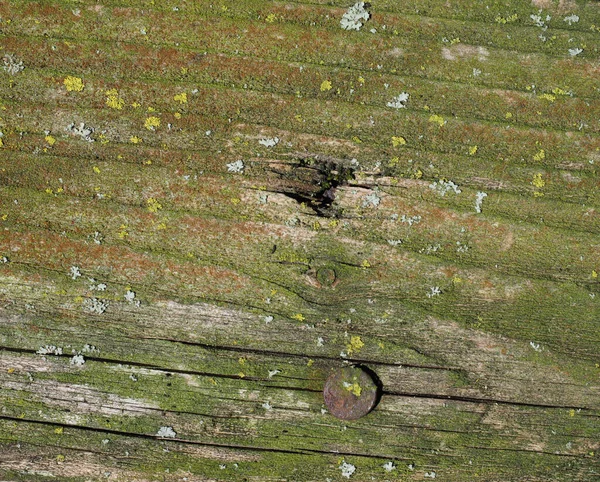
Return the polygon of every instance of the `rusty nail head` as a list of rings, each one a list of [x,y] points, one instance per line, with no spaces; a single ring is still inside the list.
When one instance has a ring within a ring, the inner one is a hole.
[[[321,285],[326,286],[332,286],[336,280],[336,274],[334,270],[330,268],[321,268],[317,270],[316,275],[317,279]]]
[[[362,417],[371,411],[377,403],[379,396],[379,389],[372,375],[362,368],[358,367],[347,367],[336,370],[332,373],[325,382],[324,393],[325,404],[330,413],[337,418],[345,420],[353,420]]]

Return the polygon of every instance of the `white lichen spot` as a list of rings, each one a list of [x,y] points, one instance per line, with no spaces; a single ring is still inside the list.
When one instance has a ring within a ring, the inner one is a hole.
[[[364,22],[368,21],[370,17],[370,13],[366,10],[365,2],[357,2],[346,11],[342,17],[340,24],[342,29],[349,30],[354,30],[358,31],[362,27]]]
[[[262,408],[263,408],[268,411],[272,410],[273,407],[272,406],[269,401],[267,401],[262,404]]]
[[[435,296],[439,296],[442,292],[439,286],[434,286],[436,287],[431,287],[429,292],[425,295],[429,298],[431,298]]]
[[[4,70],[11,75],[15,75],[25,69],[22,61],[17,59],[16,57],[10,54],[8,54],[3,57],[3,70]]]
[[[534,23],[536,26],[540,27],[544,27],[544,23],[541,16],[536,14],[532,14],[531,13],[530,18]]]
[[[279,143],[280,139],[278,137],[275,137],[271,138],[264,138],[258,141],[259,143],[260,144],[266,147],[271,148],[269,147],[274,147]]]
[[[389,239],[387,241],[389,245],[396,247],[402,243],[402,240],[398,239],[395,240]]]
[[[436,477],[436,472],[434,471],[430,471],[432,472],[427,472],[424,474],[424,478],[428,478],[435,479]]]
[[[391,460],[383,465],[383,467],[386,472],[390,472],[396,469],[396,467]]]
[[[324,339],[322,337],[318,337],[317,342],[317,346],[319,347],[324,346]]]
[[[94,131],[94,129],[86,125],[82,122],[76,127],[74,122],[70,124],[64,129],[74,135],[75,135],[80,137],[88,142],[94,142],[94,138],[90,138]]]
[[[437,245],[429,245],[425,248],[421,248],[423,249],[419,250],[419,253],[423,253],[430,254],[436,252],[441,249],[441,245],[439,244],[435,244]]]
[[[390,107],[398,109],[405,108],[408,100],[410,96],[407,92],[403,92],[400,94],[395,98],[391,101],[386,104],[389,108]]]
[[[81,366],[85,364],[85,360],[82,354],[77,354],[70,359],[70,364],[72,365]]]
[[[101,314],[105,312],[108,307],[109,303],[107,300],[102,300],[95,298],[86,298],[83,303],[84,308],[91,313]]]
[[[543,351],[542,350],[542,346],[541,348],[540,344],[536,343],[532,341],[531,340],[530,345],[534,351],[539,352]]]
[[[9,262],[9,259],[7,257],[3,256],[1,257],[0,258],[0,263],[1,263],[5,264]]]
[[[420,215],[410,216],[402,215],[401,218],[401,222],[409,225],[410,226],[414,225],[412,224],[417,224],[421,222],[422,218]]]
[[[43,345],[45,346],[39,348],[36,352],[37,354],[44,355],[62,355],[63,352],[61,347],[57,347],[53,345]]]
[[[77,266],[71,266],[70,270],[70,274],[72,279],[75,280],[80,277],[81,277],[80,268]]]
[[[372,192],[365,197],[362,202],[362,207],[366,207],[370,206],[375,207],[379,206],[380,202],[381,202],[381,198],[376,192]]]
[[[131,303],[134,302],[136,295],[136,293],[130,290],[129,290],[125,293],[124,297],[126,301]]]
[[[481,209],[482,203],[484,198],[487,197],[487,193],[479,191],[476,195],[475,206],[475,210],[477,213],[481,213]]]
[[[98,245],[100,245],[102,242],[104,238],[104,236],[99,232],[97,231],[93,234],[92,238],[93,242]]]
[[[238,160],[233,162],[226,165],[227,169],[228,167],[228,172],[238,173],[242,173],[244,171],[245,165],[244,167],[244,163],[242,160]]]
[[[568,16],[563,19],[563,21],[568,23],[568,25],[572,25],[573,23],[577,23],[579,20],[579,16],[573,14],[569,16]]]
[[[168,426],[161,426],[156,435],[157,436],[159,437],[172,438],[176,437],[176,433],[172,427]]]
[[[569,55],[573,57],[574,57],[582,53],[583,51],[583,49],[579,48],[572,48],[568,50]]]
[[[542,11],[543,10],[539,10],[537,14],[532,14],[531,13],[530,18],[534,23],[535,25],[539,27],[544,31],[548,29],[548,25],[547,22],[551,21],[551,16],[547,14],[544,20],[541,15]]]
[[[472,75],[474,77],[478,77],[483,72],[479,69],[475,68],[473,68]]]
[[[281,371],[277,369],[273,370],[269,370],[268,373],[268,378],[271,378],[276,375],[280,373],[281,373]]]
[[[458,241],[456,243],[457,247],[456,251],[458,252],[456,253],[463,253],[468,251],[469,250],[469,246],[461,243],[462,242]]]
[[[342,477],[350,478],[354,473],[356,471],[356,467],[354,465],[347,463],[344,460],[341,465],[338,467],[342,472]]]
[[[81,353],[99,353],[100,351],[96,346],[87,344],[82,348]]]
[[[445,196],[449,192],[454,192],[455,194],[459,194],[462,192],[455,183],[451,181],[447,181],[443,179],[439,179],[441,180],[434,182],[428,186],[429,188],[437,192],[441,196]]]
[[[264,319],[265,323],[268,324],[272,322],[274,318],[275,317],[268,315],[270,316],[265,316]]]

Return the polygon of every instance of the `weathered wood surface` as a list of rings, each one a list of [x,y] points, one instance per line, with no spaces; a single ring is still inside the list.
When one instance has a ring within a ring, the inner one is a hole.
[[[373,1],[370,19],[360,31],[342,31],[339,20],[349,5],[342,1],[282,2],[243,0],[61,2],[0,1],[0,132],[0,475],[3,480],[129,480],[133,481],[268,480],[344,480],[342,467],[355,466],[349,480],[532,481],[591,481],[600,479],[600,230],[598,165],[600,161],[600,7],[598,1]],[[379,375],[385,390],[377,410],[356,422],[340,422],[325,411],[321,391],[329,371],[346,363],[365,363]],[[410,96],[400,110],[387,105],[404,91]],[[269,148],[258,141],[276,137],[279,143]],[[40,354],[59,347],[63,354]]]

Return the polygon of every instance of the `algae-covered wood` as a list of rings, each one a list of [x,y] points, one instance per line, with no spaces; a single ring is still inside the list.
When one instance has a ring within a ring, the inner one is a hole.
[[[182,0],[0,1],[0,479],[5,480],[123,481],[288,480],[592,481],[600,479],[600,81],[600,3],[593,1],[380,0],[354,7],[368,10],[369,18],[359,30],[344,30],[340,23],[351,1]],[[368,366],[384,387],[379,405],[366,417],[353,421],[336,420],[325,408],[321,390],[331,371],[349,364]]]

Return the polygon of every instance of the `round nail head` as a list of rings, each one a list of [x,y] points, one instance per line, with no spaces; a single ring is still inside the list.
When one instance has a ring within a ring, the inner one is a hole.
[[[378,388],[372,376],[366,371],[359,367],[348,367],[339,369],[332,373],[325,382],[324,395],[325,404],[330,413],[337,418],[345,420],[354,420],[362,417],[371,411],[377,403],[378,395]]]
[[[322,286],[326,286],[328,287],[333,285],[336,280],[336,274],[334,270],[330,268],[320,268],[316,274],[317,279]]]

